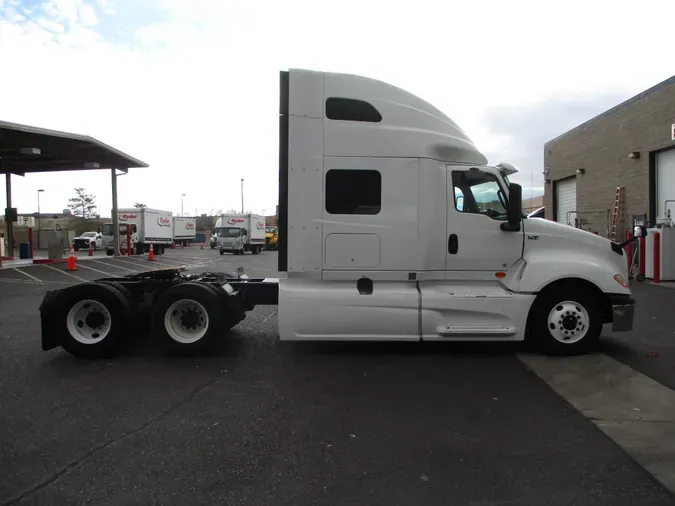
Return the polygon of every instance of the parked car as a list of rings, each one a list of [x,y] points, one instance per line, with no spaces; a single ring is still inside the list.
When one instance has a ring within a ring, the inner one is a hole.
[[[73,239],[73,247],[76,252],[80,249],[89,249],[91,243],[91,248],[95,250],[102,247],[103,241],[102,234],[98,232],[95,232],[86,232],[78,236]]]
[[[532,212],[527,215],[527,218],[545,218],[545,207],[542,207]]]

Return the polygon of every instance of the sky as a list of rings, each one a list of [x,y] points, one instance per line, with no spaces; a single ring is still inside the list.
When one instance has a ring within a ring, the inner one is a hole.
[[[543,193],[543,143],[675,74],[671,25],[675,15],[673,0],[621,1],[591,0],[558,2],[421,0],[397,4],[391,1],[211,0],[0,0],[0,120],[89,135],[151,165],[133,170],[118,179],[119,207],[130,207],[136,202],[180,214],[183,197],[185,215],[240,208],[240,178],[244,178],[244,198],[246,211],[273,214],[278,200],[278,71],[292,68],[352,73],[380,79],[414,93],[444,111],[466,131],[491,163],[513,162],[521,171],[513,180],[523,185],[524,198]],[[37,211],[37,189],[45,189],[40,198],[41,212],[62,212],[78,186],[95,195],[102,215],[109,217],[111,202],[110,171],[80,171],[12,177],[13,203],[22,214]],[[5,208],[5,191],[0,191],[0,207]]]

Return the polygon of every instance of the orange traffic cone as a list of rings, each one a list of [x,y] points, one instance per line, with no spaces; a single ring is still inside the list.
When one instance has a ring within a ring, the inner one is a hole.
[[[93,256],[93,250],[91,242],[89,242],[89,245],[88,256]]]
[[[205,244],[201,243],[200,248],[202,251],[204,249],[204,245]]]
[[[155,257],[154,253],[153,244],[150,244],[150,247],[147,261],[155,261]]]
[[[174,241],[171,246],[171,249],[175,249],[176,246]]]
[[[72,245],[71,244],[70,252],[66,267],[66,271],[77,271],[76,263],[76,259],[74,253],[74,249]]]
[[[185,247],[185,246],[184,242],[181,242],[181,249],[184,249]]]

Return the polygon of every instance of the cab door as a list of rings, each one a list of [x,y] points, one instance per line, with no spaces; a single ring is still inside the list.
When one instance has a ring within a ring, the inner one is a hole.
[[[447,244],[445,269],[447,278],[453,279],[461,272],[472,271],[485,274],[507,270],[522,257],[524,232],[502,232],[500,225],[506,221],[506,195],[502,183],[494,174],[475,168],[459,166],[447,166],[447,183],[446,232]],[[461,279],[467,279],[466,275],[461,275]],[[480,275],[479,279],[485,279],[485,275]]]

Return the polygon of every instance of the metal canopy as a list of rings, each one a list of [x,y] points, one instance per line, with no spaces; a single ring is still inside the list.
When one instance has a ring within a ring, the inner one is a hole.
[[[115,169],[125,172],[130,168],[148,167],[149,165],[91,137],[7,122],[0,121],[0,173],[23,175],[27,173],[80,170]]]
[[[88,136],[0,121],[0,174],[5,174],[7,208],[12,208],[11,189],[11,174],[22,176],[28,173],[107,169],[111,170],[112,184],[112,197],[114,237],[114,255],[119,256],[119,225],[117,213],[117,171],[127,172],[129,168],[149,167],[149,165],[93,138]],[[13,256],[14,249],[12,223],[9,219],[6,224],[9,241],[9,257]]]

